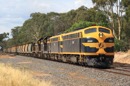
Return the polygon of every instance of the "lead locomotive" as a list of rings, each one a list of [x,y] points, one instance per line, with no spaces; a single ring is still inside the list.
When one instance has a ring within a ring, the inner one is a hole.
[[[83,29],[71,32],[58,35],[39,39],[37,43],[30,43],[18,46],[16,46],[9,48],[5,50],[7,52],[21,54],[30,56],[34,56],[38,58],[41,58],[55,60],[66,62],[77,63],[83,65],[91,66],[96,67],[109,67],[112,65],[114,56],[114,37],[112,32],[111,29],[101,26],[92,26]]]

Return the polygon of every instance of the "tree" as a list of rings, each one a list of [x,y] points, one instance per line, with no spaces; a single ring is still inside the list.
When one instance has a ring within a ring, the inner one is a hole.
[[[0,35],[0,50],[2,50],[2,48],[6,46],[5,40],[3,39],[8,38],[9,33],[3,33],[1,34]]]
[[[76,27],[71,25],[78,25],[78,23],[82,24],[84,27],[84,23],[81,22],[87,22],[102,23],[107,24],[109,20],[109,18],[105,15],[104,14],[102,10],[98,10],[94,8],[92,8],[88,9],[87,7],[83,6],[82,6],[75,10],[70,10],[70,11],[65,13],[61,13],[51,12],[46,14],[44,13],[33,13],[31,14],[29,19],[24,22],[23,26],[18,27],[14,27],[12,30],[12,39],[9,40],[12,40],[8,42],[10,42],[10,45],[19,45],[32,42],[35,42],[42,37],[50,36],[59,34],[64,33],[64,32],[69,30],[72,27]]]
[[[17,26],[12,29],[11,30],[12,37],[12,41],[11,41],[13,45],[11,46],[15,45],[17,45],[21,44],[20,40],[21,41],[20,35],[22,34],[20,32],[22,27],[21,26]]]
[[[110,19],[110,21],[109,21],[111,25],[112,30],[113,28],[113,32],[115,36],[115,38],[116,38],[120,40],[121,38],[121,26],[122,28],[121,24],[122,26],[121,22],[122,23],[121,19],[123,10],[123,7],[121,3],[121,0],[92,0],[95,5],[95,7],[103,11],[105,15],[109,17]],[[116,7],[116,12],[114,12],[114,10]],[[118,32],[117,30],[118,28]]]
[[[1,42],[6,38],[8,37],[9,33],[3,33],[1,34],[0,35],[0,42]]]
[[[66,32],[70,32],[76,30],[82,29],[90,26],[97,25],[103,26],[107,26],[107,24],[105,23],[101,23],[91,22],[83,21],[79,21],[81,22],[77,22],[73,24],[70,28],[65,31]]]

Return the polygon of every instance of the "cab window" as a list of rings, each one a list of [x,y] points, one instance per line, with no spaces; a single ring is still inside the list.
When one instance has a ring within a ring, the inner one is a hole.
[[[85,32],[86,34],[96,32],[96,28],[92,28],[85,30]]]
[[[99,32],[110,33],[110,30],[103,28],[99,28]]]

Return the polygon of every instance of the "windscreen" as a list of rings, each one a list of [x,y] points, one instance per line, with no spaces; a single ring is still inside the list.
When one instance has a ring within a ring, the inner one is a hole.
[[[86,34],[96,32],[96,28],[92,28],[85,30],[85,32]]]
[[[107,33],[111,33],[109,32],[111,31],[105,28],[99,28],[99,32]]]

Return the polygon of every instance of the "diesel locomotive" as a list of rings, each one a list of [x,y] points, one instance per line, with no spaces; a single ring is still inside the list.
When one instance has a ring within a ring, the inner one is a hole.
[[[23,55],[32,56],[39,58],[49,59],[54,60],[71,63],[77,63],[81,65],[96,67],[109,67],[113,64],[114,54],[114,37],[111,29],[101,26],[93,26],[85,28],[75,31],[58,35],[49,37],[45,37],[40,39],[35,43],[30,43],[18,46],[10,47],[12,48],[5,49],[5,51],[11,53],[15,53]]]

